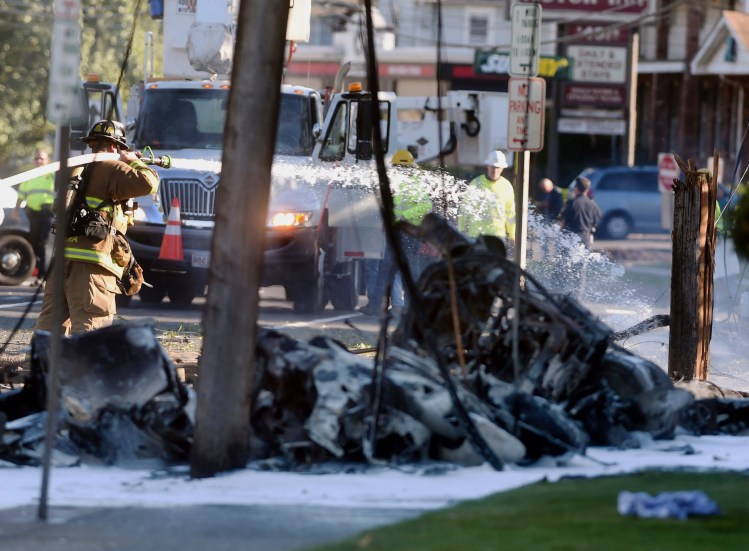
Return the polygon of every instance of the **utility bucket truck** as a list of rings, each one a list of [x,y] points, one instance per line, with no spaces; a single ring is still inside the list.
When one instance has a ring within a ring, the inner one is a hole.
[[[155,156],[169,155],[173,160],[171,169],[157,168],[162,181],[158,195],[138,198],[135,222],[128,232],[134,253],[144,270],[145,280],[154,287],[142,287],[140,297],[143,302],[158,303],[167,295],[172,303],[187,304],[206,290],[217,187],[220,182],[220,160],[230,87],[226,74],[230,68],[234,6],[222,3],[219,12],[209,10],[212,5],[199,1],[195,13],[183,1],[167,0],[164,7],[164,78],[146,78],[141,88],[132,94],[127,116],[134,148],[151,148]],[[320,93],[307,87],[283,85],[278,123],[274,169],[267,225],[263,285],[282,285],[297,312],[316,312],[330,301],[335,309],[352,309],[356,306],[361,275],[360,260],[381,257],[384,239],[378,204],[371,183],[365,178],[352,177],[346,166],[369,164],[372,157],[371,93],[359,90],[334,95],[329,102],[324,120]],[[160,247],[174,197],[179,200],[184,259],[160,258]],[[393,94],[383,93],[379,102],[386,152],[392,154],[396,138]],[[207,71],[216,73],[219,78],[208,78]],[[248,133],[265,130],[248,128]]]

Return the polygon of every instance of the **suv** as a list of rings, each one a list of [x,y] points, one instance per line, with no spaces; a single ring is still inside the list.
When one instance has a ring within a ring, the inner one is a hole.
[[[589,168],[578,174],[591,180],[591,194],[601,210],[602,217],[598,227],[598,234],[609,239],[624,239],[632,232],[655,233],[663,231],[661,220],[661,193],[659,189],[657,165],[647,166],[614,166],[603,168]],[[570,187],[574,185],[574,180]]]

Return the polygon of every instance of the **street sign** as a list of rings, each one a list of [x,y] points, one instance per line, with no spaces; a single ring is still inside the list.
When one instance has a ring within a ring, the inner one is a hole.
[[[509,75],[514,76],[521,76],[532,77],[538,74],[540,50],[541,20],[542,9],[540,4],[516,3],[512,5],[511,18],[511,33],[510,64]]]
[[[49,75],[49,88],[47,108],[47,116],[49,120],[61,124],[65,124],[80,116],[80,100],[81,86],[79,73],[80,61],[80,39],[81,29],[78,21],[64,20],[55,20],[53,28],[53,35],[51,49],[51,57]]]
[[[49,89],[47,107],[47,116],[49,120],[61,124],[66,124],[84,116],[80,98],[81,88],[79,71],[80,67],[80,38],[81,32],[80,21],[81,0],[55,0],[55,17],[51,47],[49,78]]]
[[[81,0],[55,0],[54,11],[56,20],[61,20],[78,21],[80,16],[81,4]]]
[[[509,96],[508,119],[508,146],[511,151],[540,151],[543,147],[543,137],[546,87],[544,78],[532,77],[530,78],[510,78],[508,85]]]
[[[627,60],[628,52],[627,47],[592,45],[569,45],[567,49],[567,56],[572,62],[571,80],[579,82],[618,83],[625,83],[627,79],[627,73],[628,65]]]
[[[659,190],[663,193],[669,193],[673,191],[673,180],[680,178],[680,170],[676,162],[673,154],[663,153],[658,153],[658,170]]]

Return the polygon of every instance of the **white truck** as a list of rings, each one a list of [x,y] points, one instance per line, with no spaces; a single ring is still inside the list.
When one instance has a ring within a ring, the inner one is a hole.
[[[201,1],[195,13],[184,13],[188,5],[177,0],[166,0],[164,7],[164,78],[146,78],[141,89],[130,98],[127,117],[132,147],[143,150],[148,145],[156,156],[169,155],[174,160],[171,169],[158,169],[162,181],[158,195],[138,198],[135,223],[127,232],[135,254],[153,288],[142,287],[140,300],[158,304],[166,295],[172,303],[187,304],[206,291],[216,193],[220,178],[221,149],[231,81],[207,76],[204,70],[229,71],[232,28],[232,6],[224,13],[201,13]],[[360,260],[380,257],[384,240],[378,205],[370,183],[355,183],[345,166],[367,164],[372,155],[371,94],[362,90],[336,94],[329,100],[324,121],[320,93],[306,87],[283,85],[274,163],[299,167],[273,177],[264,260],[264,285],[283,285],[297,312],[318,312],[329,300],[335,309],[353,309],[357,303],[361,277]],[[160,247],[173,198],[179,199],[184,260],[159,258]],[[394,94],[383,93],[379,102],[386,153],[392,154],[395,147]],[[323,174],[318,168],[329,167]]]

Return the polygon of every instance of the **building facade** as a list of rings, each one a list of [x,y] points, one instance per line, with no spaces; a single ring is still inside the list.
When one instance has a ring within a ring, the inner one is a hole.
[[[659,153],[674,152],[705,167],[716,149],[724,162],[722,181],[730,182],[737,166],[747,163],[749,147],[742,147],[748,110],[746,89],[749,85],[749,0],[539,0],[542,9],[540,75],[547,79],[545,149],[532,155],[533,176],[548,175],[564,184],[585,167],[615,164],[655,164]],[[511,1],[500,0],[378,0],[374,16],[380,89],[394,91],[400,96],[423,96],[443,94],[448,90],[507,91],[507,69],[511,24]],[[339,69],[346,61],[352,64],[345,81],[366,81],[363,46],[364,18],[358,1],[314,2],[310,43],[297,45],[286,68],[286,82],[333,89]]]

